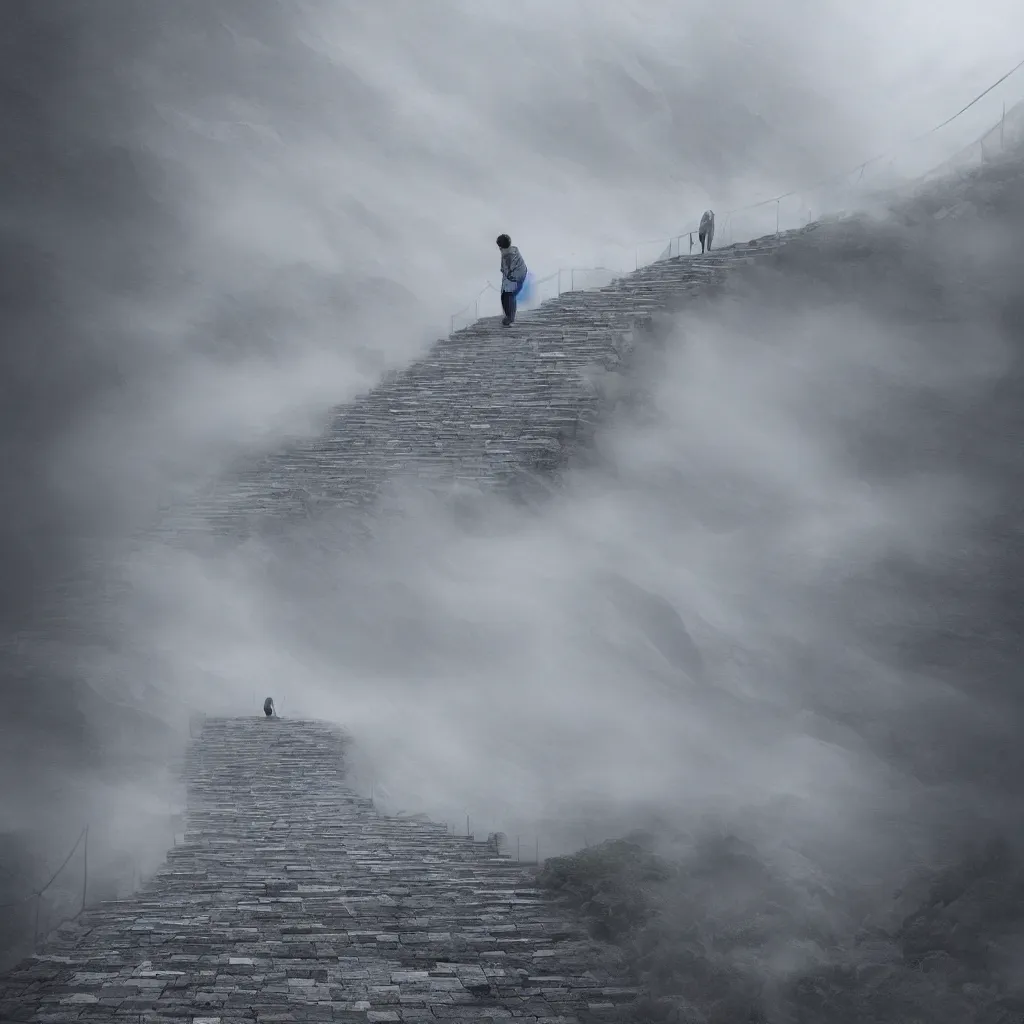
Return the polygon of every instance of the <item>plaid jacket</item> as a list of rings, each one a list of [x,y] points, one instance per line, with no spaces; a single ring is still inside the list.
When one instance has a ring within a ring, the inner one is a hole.
[[[500,268],[503,279],[511,281],[517,284],[524,280],[528,272],[527,266],[517,247],[513,245],[502,251]]]

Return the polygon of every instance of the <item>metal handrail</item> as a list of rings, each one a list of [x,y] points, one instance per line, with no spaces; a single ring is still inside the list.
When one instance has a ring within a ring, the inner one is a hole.
[[[730,229],[733,215],[776,205],[776,220],[775,233],[779,234],[781,225],[781,202],[787,199],[809,195],[826,186],[842,183],[855,174],[859,183],[867,167],[892,157],[907,146],[922,141],[952,123],[1000,85],[1024,67],[1024,59],[1013,67],[952,115],[925,131],[888,150],[860,162],[851,168],[831,175],[814,183],[806,185],[726,211],[722,216],[726,227]],[[672,236],[638,242],[630,246],[634,251],[634,271],[651,264],[640,262],[640,249],[645,246],[666,244],[670,253],[674,241],[679,253],[683,237],[690,236],[690,253],[693,249],[693,235],[700,229],[696,220],[693,227],[687,227]],[[479,301],[488,290],[498,290],[489,282],[474,300],[450,317],[451,333],[455,333],[456,319],[475,309],[475,320],[479,319]],[[561,275],[566,272],[603,269],[607,268],[568,268],[564,267],[533,283],[540,284],[558,278],[558,295],[561,295]],[[981,138],[987,137],[995,128],[1005,124],[1005,103],[1002,119]],[[979,143],[975,142],[966,147],[967,151]],[[650,262],[660,262],[660,257]],[[923,178],[933,172],[926,172]]]

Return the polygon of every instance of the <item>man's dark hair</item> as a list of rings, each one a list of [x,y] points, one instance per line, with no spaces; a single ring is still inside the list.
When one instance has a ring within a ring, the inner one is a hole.
[[[499,248],[505,249],[511,246],[511,240],[509,234],[500,234],[496,240]]]

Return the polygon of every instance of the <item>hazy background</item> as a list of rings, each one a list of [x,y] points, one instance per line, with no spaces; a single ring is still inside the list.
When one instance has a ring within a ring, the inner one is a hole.
[[[419,351],[495,271],[494,235],[509,230],[536,273],[627,258],[636,242],[681,232],[709,205],[723,211],[830,175],[941,121],[1015,63],[1024,14],[1017,3],[792,3],[769,14],[760,3],[487,2],[282,3],[266,1],[7,3],[0,35],[3,399],[3,795],[0,799],[9,899],[47,878],[89,820],[99,866],[123,857],[152,864],[170,839],[153,826],[178,799],[165,773],[193,708],[248,714],[267,692],[284,696],[283,712],[334,716],[357,733],[361,771],[394,807],[543,835],[552,850],[647,816],[785,820],[794,834],[867,865],[900,863],[936,834],[935,798],[952,833],[963,825],[957,791],[977,774],[957,751],[989,747],[1013,719],[970,693],[969,661],[937,674],[891,653],[951,610],[906,574],[945,553],[966,554],[1001,495],[956,460],[958,433],[1008,368],[1014,277],[995,274],[1009,245],[995,222],[915,243],[891,241],[887,276],[764,285],[679,327],[693,341],[652,359],[653,419],[616,423],[602,442],[607,462],[535,515],[486,506],[471,525],[409,493],[410,515],[358,555],[256,549],[191,555],[132,539],[243,453],[269,450]],[[932,143],[939,158],[978,136],[1021,91],[1013,80]],[[898,472],[877,462],[896,438],[936,431],[921,409],[945,423],[944,461],[934,465],[913,447]],[[914,325],[946,286],[942,360]],[[910,272],[916,304],[901,307],[895,282]],[[880,815],[921,827],[872,831]],[[696,662],[675,613],[702,652]]]

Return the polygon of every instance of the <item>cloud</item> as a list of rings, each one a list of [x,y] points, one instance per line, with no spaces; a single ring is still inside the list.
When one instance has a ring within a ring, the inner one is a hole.
[[[235,711],[289,682],[283,711],[323,711],[351,723],[371,759],[386,761],[396,795],[441,810],[483,803],[525,823],[583,806],[616,815],[687,798],[730,807],[796,793],[820,811],[839,797],[868,814],[890,761],[864,719],[926,705],[936,689],[850,639],[851,606],[916,623],[932,614],[926,600],[869,588],[866,604],[838,585],[896,552],[914,572],[954,546],[996,483],[890,441],[940,430],[945,452],[1002,367],[1001,323],[970,304],[980,288],[1005,307],[1009,279],[948,258],[914,248],[915,272],[890,242],[887,281],[826,265],[809,293],[776,282],[682,327],[657,375],[654,424],[617,423],[602,441],[607,463],[531,515],[471,499],[457,514],[399,488],[405,524],[379,523],[368,549],[342,550],[330,517],[292,548],[179,551],[140,541],[170,503],[189,500],[239,461],[320,429],[330,409],[413,357],[495,269],[494,235],[508,229],[538,275],[561,266],[630,265],[635,240],[679,232],[710,203],[719,211],[821,176],[936,121],[1003,70],[1019,11],[1005,3],[963,6],[799,4],[784,17],[751,3],[693,3],[659,11],[612,3],[450,3],[379,5],[208,3],[14,6],[1,46],[9,153],[2,176],[4,517],[1,523],[6,729],[32,737],[6,749],[32,756],[25,793],[2,806],[8,818],[85,766],[126,777],[138,756],[112,708],[139,702],[161,738],[191,703]],[[960,322],[916,335],[893,303],[899,281],[923,298],[941,293]],[[804,659],[830,678],[871,677],[853,691],[793,672],[791,661],[815,636],[828,638]],[[976,261],[1007,239],[992,224],[955,242]],[[949,423],[900,404],[917,387],[922,404],[955,402]],[[917,471],[900,475],[879,470],[890,448]],[[941,53],[943,87],[920,85]],[[974,340],[969,361],[955,347],[966,331]],[[753,220],[732,225],[734,235],[766,229]]]

